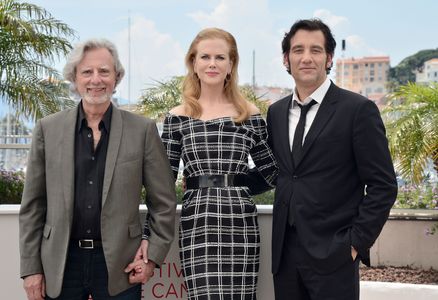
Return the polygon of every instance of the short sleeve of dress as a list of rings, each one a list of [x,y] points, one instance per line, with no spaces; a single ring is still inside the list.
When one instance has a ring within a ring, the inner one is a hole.
[[[253,118],[251,120],[251,124],[253,128],[253,137],[255,144],[250,150],[250,154],[256,166],[258,171],[263,177],[268,184],[272,187],[277,177],[278,173],[278,167],[273,153],[268,144],[268,134],[265,120],[261,117]]]
[[[176,181],[178,173],[181,153],[181,134],[180,127],[181,122],[180,117],[169,114],[165,116],[163,124],[163,131],[161,137],[167,155]],[[148,240],[150,235],[149,220],[151,216],[148,212],[144,225],[142,239]]]
[[[177,116],[168,114],[165,118],[163,124],[163,131],[161,137],[163,143],[174,175],[176,181],[178,173],[182,147],[181,144],[182,135],[181,132],[181,119]]]

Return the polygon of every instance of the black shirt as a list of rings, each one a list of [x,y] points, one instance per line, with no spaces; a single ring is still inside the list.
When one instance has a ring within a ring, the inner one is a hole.
[[[102,189],[105,170],[105,166],[109,137],[112,109],[112,103],[108,108],[98,126],[101,136],[96,148],[94,150],[93,134],[92,130],[88,125],[81,101],[79,105],[75,136],[75,182],[74,205],[73,227],[72,228],[71,239],[88,239],[101,240],[101,233],[100,222],[102,199]]]

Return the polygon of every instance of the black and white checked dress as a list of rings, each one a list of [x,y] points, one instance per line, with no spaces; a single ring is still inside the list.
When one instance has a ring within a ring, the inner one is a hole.
[[[219,187],[187,190],[184,195],[180,224],[180,257],[189,299],[217,299],[226,300],[231,299],[252,300],[256,299],[257,276],[259,267],[259,247],[260,239],[256,207],[249,197],[249,187]],[[261,115],[253,115],[245,122],[236,124],[231,118],[226,117],[205,121],[184,116],[169,115],[164,120],[162,137],[175,177],[178,173],[180,158],[184,161],[184,177],[212,174],[244,174],[248,172],[248,156],[250,153],[256,167],[270,185],[277,174],[277,167],[272,153],[267,144],[266,124]]]

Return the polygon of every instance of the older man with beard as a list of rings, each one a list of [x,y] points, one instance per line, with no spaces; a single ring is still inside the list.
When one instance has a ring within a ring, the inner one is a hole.
[[[173,239],[176,202],[173,177],[167,157],[153,121],[118,109],[110,102],[116,86],[120,82],[124,74],[115,46],[107,40],[90,40],[77,46],[72,52],[64,69],[64,77],[72,83],[72,90],[82,98],[77,107],[60,112],[39,120],[34,129],[19,220],[20,238],[21,272],[28,299],[88,299],[90,293],[94,299],[140,299],[141,293],[140,283],[148,280],[155,266],[163,262]],[[148,190],[146,202],[150,213],[146,228],[142,230],[139,212],[142,185]],[[136,263],[125,269],[135,258]]]

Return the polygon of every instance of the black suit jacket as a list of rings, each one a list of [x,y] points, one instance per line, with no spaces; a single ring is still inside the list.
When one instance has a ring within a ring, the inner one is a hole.
[[[340,88],[332,83],[321,105],[305,139],[302,158],[294,168],[292,161],[289,142],[289,108],[293,98],[289,96],[271,105],[268,112],[268,121],[269,141],[278,163],[279,168],[273,213],[272,256],[272,270],[274,274],[278,271],[281,260],[290,200],[293,204],[297,234],[308,256],[306,260],[319,273],[330,273],[351,259],[351,246],[354,246],[363,262],[369,265],[369,250],[378,236],[388,216],[397,194],[397,184],[385,134],[385,129],[377,107],[373,102],[359,95]]]

